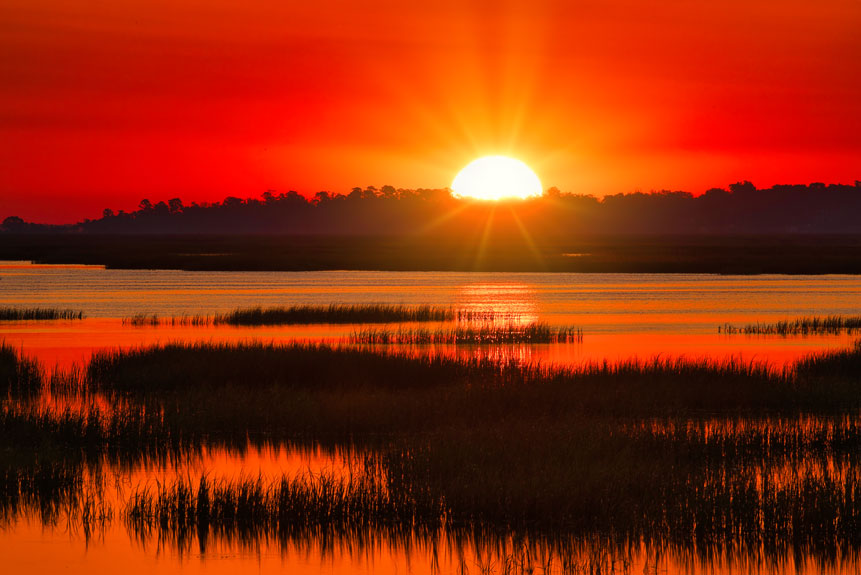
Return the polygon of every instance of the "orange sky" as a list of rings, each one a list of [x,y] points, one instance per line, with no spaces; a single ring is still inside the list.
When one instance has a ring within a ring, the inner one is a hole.
[[[856,0],[725,0],[718,2],[616,0],[523,2],[444,0],[425,2],[254,0],[3,0],[0,15],[0,219],[11,214],[38,221],[65,222],[100,215],[102,207],[133,209],[141,198],[216,201],[227,195],[258,197],[265,189],[348,192],[352,186],[445,187],[472,158],[497,152],[517,156],[532,166],[545,184],[568,192],[601,194],[667,188],[699,192],[746,178],[763,188],[776,183],[851,182],[861,177],[861,4]]]

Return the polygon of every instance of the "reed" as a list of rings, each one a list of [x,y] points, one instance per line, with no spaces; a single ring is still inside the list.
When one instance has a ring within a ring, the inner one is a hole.
[[[79,527],[83,529],[84,535],[88,540],[94,528],[104,527],[112,516],[112,510],[103,497],[104,478],[100,474],[89,475],[81,465],[71,461],[39,461],[26,465],[16,465],[0,464],[0,528],[15,522],[23,516],[29,517],[36,516],[44,526],[54,526],[62,521],[68,528]]]
[[[636,359],[561,367],[493,361],[489,359],[415,355],[400,351],[381,353],[371,350],[296,343],[282,345],[255,343],[192,343],[98,352],[94,354],[81,380],[89,391],[119,392],[144,397],[159,393],[205,395],[224,387],[241,396],[238,404],[258,397],[262,414],[276,409],[265,395],[301,396],[307,402],[336,401],[347,392],[363,406],[362,394],[411,403],[411,397],[448,402],[450,396],[469,403],[487,402],[483,409],[509,409],[505,402],[540,411],[565,409],[575,412],[640,415],[711,410],[843,411],[859,406],[858,379],[853,376],[853,367],[861,358],[859,345],[836,354],[825,354],[781,370],[759,362],[746,362],[733,358],[722,360],[675,358]],[[361,419],[361,413],[355,413],[350,420]]]
[[[38,463],[55,462],[79,465],[97,466],[107,461],[124,468],[146,462],[159,462],[183,453],[188,454],[200,447],[200,436],[187,429],[181,433],[167,422],[162,414],[137,405],[116,406],[106,410],[91,404],[75,410],[68,408],[58,411],[49,410],[26,403],[6,405],[0,413],[0,445],[4,450],[0,458],[0,464],[26,468]]]
[[[415,306],[380,304],[330,304],[326,306],[302,305],[284,307],[239,309],[216,317],[215,323],[223,323],[233,325],[315,324],[320,323],[341,324],[416,322],[447,321],[455,318],[455,312],[450,308],[427,305]]]
[[[482,410],[486,395],[420,433],[401,433],[387,440],[352,473],[282,477],[272,481],[256,477],[193,480],[184,478],[134,491],[123,514],[133,534],[158,532],[160,540],[177,543],[225,538],[252,542],[264,537],[296,539],[317,536],[349,536],[359,533],[422,533],[443,528],[455,538],[485,530],[527,538],[566,537],[615,541],[614,546],[646,539],[663,548],[695,549],[707,555],[741,549],[776,554],[802,549],[827,557],[837,549],[859,549],[861,478],[861,427],[853,416],[814,420],[807,418],[668,420],[572,416],[565,411],[539,413],[514,401],[504,412]],[[139,434],[140,425],[109,424],[110,414],[89,409],[79,413],[8,412],[0,422],[1,453],[8,457],[13,446],[24,456],[33,451],[23,445],[40,445],[30,464],[19,461],[8,467],[1,505],[8,516],[31,508],[54,524],[67,507],[104,516],[80,471],[82,463],[114,442],[144,450],[146,442],[129,441],[126,434]],[[155,425],[169,427],[176,423],[168,414],[152,419]],[[353,440],[364,441],[360,426],[352,421]],[[460,396],[441,408],[448,411],[470,396]],[[188,430],[171,428],[170,433],[189,437]],[[184,408],[204,411],[208,406],[195,403]],[[407,418],[419,417],[418,409],[410,409]],[[154,435],[167,438],[165,428]],[[218,397],[224,403],[235,394]]]
[[[39,320],[80,320],[84,318],[84,313],[81,311],[66,309],[36,307],[28,308],[0,307],[0,321]]]
[[[649,540],[688,549],[767,549],[775,553],[785,544],[822,550],[860,548],[861,536],[855,531],[861,519],[861,508],[856,503],[861,492],[857,428],[842,429],[853,437],[850,445],[826,439],[823,451],[808,443],[803,451],[775,456],[756,434],[736,433],[720,438],[718,447],[711,444],[719,429],[678,434],[659,431],[628,435],[607,422],[580,427],[558,422],[506,422],[502,426],[446,429],[432,435],[422,450],[412,447],[390,458],[388,473],[409,485],[420,486],[445,503],[449,524],[466,528],[476,525],[497,526],[516,532],[567,534],[582,537],[601,535],[623,541]],[[771,433],[771,438],[791,440],[794,431]],[[732,448],[728,453],[717,452],[720,447]]]
[[[506,312],[491,310],[471,310],[459,309],[456,313],[457,322],[476,323],[509,322],[515,322],[523,318],[523,314],[516,312]]]
[[[123,513],[127,526],[135,534],[146,534],[158,529],[161,539],[175,541],[180,545],[192,535],[198,536],[201,547],[205,548],[207,539],[213,536],[251,540],[269,536],[303,538],[323,533],[342,536],[359,532],[397,532],[407,536],[415,530],[426,532],[430,529],[439,530],[445,521],[442,507],[419,491],[401,492],[390,488],[377,463],[366,463],[364,472],[343,476],[326,473],[317,474],[305,473],[266,480],[261,477],[240,477],[236,479],[213,479],[206,475],[195,481],[187,478],[178,478],[170,483],[139,487],[131,493]]]
[[[779,335],[783,336],[800,335],[821,335],[846,333],[851,334],[858,333],[861,328],[861,316],[818,316],[804,317],[788,320],[784,320],[772,323],[759,323],[736,326],[728,323],[718,327],[718,333],[756,335]]]
[[[13,402],[4,404],[0,413],[0,525],[12,522],[24,515],[35,515],[45,525],[54,525],[61,521],[72,527],[81,527],[85,538],[112,518],[113,510],[104,498],[105,470],[125,471],[145,465],[163,465],[168,461],[181,461],[200,450],[200,442],[189,433],[180,437],[172,434],[158,413],[151,413],[134,406],[116,407],[107,410],[91,405],[54,411],[29,402]]]
[[[656,444],[580,426],[576,436],[563,429],[537,430],[534,426],[517,424],[489,429],[454,430],[431,436],[429,442],[411,440],[408,450],[389,450],[363,474],[283,477],[273,481],[250,477],[228,480],[179,478],[171,483],[145,487],[134,492],[123,515],[133,533],[159,531],[161,540],[221,537],[244,539],[298,537],[324,533],[342,535],[369,532],[429,533],[444,528],[453,539],[483,532],[533,539],[614,541],[613,548],[644,539],[661,548],[695,549],[706,557],[734,549],[772,556],[803,550],[827,557],[834,549],[857,550],[861,544],[857,530],[861,509],[854,503],[861,494],[861,482],[854,459],[819,460],[815,452],[803,454],[786,467],[766,459],[757,464],[731,457],[711,459],[690,451],[683,437],[658,433],[649,436]]]
[[[795,370],[799,377],[820,382],[839,380],[850,386],[861,382],[861,340],[857,340],[854,344],[847,348],[813,353],[797,361],[795,365]]]
[[[206,326],[213,325],[215,321],[214,316],[200,315],[187,315],[162,317],[156,314],[150,314],[142,313],[128,317],[122,318],[122,324],[134,327],[143,327],[148,326],[153,327],[165,325],[174,327],[181,326]]]
[[[144,314],[142,313],[127,317],[122,318],[122,324],[138,327],[143,326],[156,326],[161,325],[161,320],[157,314]]]
[[[572,326],[552,326],[542,323],[536,322],[523,325],[512,323],[501,325],[496,324],[460,325],[454,328],[432,330],[408,327],[401,327],[397,329],[387,329],[365,328],[353,331],[346,340],[350,343],[358,344],[433,345],[479,345],[563,343],[583,342],[583,329]]]
[[[16,397],[35,395],[42,391],[44,379],[44,372],[40,364],[35,360],[26,356],[4,341],[0,341],[0,390],[6,394]]]
[[[545,464],[528,458],[530,448],[519,439],[528,436],[536,445],[554,446],[543,456],[555,462],[553,448],[564,459],[592,467],[606,453],[665,453],[670,440],[630,432],[631,423],[644,419],[724,417],[730,418],[797,417],[807,413],[822,417],[852,413],[859,407],[858,377],[835,375],[834,357],[820,357],[822,376],[796,370],[774,371],[765,364],[661,359],[558,368],[423,356],[419,357],[308,345],[198,344],[163,346],[107,353],[95,358],[82,379],[88,389],[114,394],[146,405],[149,413],[159,413],[162,432],[170,441],[242,442],[247,437],[387,449],[388,444],[406,439],[408,451],[424,449],[426,438],[456,428],[466,437],[476,428],[494,430],[504,426],[492,444],[513,446],[505,466],[541,470]],[[777,451],[767,445],[787,445],[784,451],[814,452],[817,448],[786,436],[764,435],[753,446],[702,439],[690,434],[678,436],[678,450],[690,450],[692,459],[714,460],[743,451],[773,458]],[[600,451],[565,454],[561,448],[574,437],[592,438],[588,445],[600,446]],[[843,445],[860,447],[855,429],[818,433],[822,445],[830,434]],[[539,472],[535,478],[555,477],[561,487],[574,468],[564,467]],[[469,455],[481,467],[480,448]],[[604,435],[619,437],[621,443],[606,443]],[[596,438],[589,430],[603,430]],[[512,423],[523,422],[524,430]]]
[[[220,325],[253,326],[301,324],[354,324],[449,321],[461,317],[452,308],[426,305],[415,306],[382,304],[330,304],[328,305],[298,305],[283,307],[269,307],[241,308],[223,314],[205,315],[187,315],[162,318],[155,314],[140,314],[123,319],[124,324],[135,326],[156,326],[160,325],[183,326]],[[472,317],[471,312],[462,312],[465,317]]]
[[[243,539],[384,531],[392,533],[442,529],[458,535],[485,529],[525,537],[600,539],[618,543],[647,541],[659,548],[692,549],[706,557],[744,549],[759,557],[782,557],[804,552],[823,558],[851,555],[861,549],[861,427],[858,422],[861,343],[837,352],[816,354],[784,370],[753,362],[658,358],[555,367],[308,345],[195,343],[164,345],[96,353],[85,371],[70,377],[87,392],[105,392],[130,405],[128,411],[45,414],[7,409],[0,421],[0,454],[22,458],[38,444],[40,465],[69,460],[71,470],[106,453],[145,453],[152,444],[217,445],[250,437],[352,445],[372,453],[361,473],[290,478],[182,479],[136,491],[124,513],[132,533],[158,533],[162,540],[175,542],[228,537]],[[50,508],[69,479],[52,479],[25,459],[4,468],[21,473],[5,488],[12,508],[33,493]]]

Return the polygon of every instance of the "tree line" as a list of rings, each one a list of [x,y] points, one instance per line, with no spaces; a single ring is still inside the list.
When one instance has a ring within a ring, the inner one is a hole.
[[[67,225],[52,225],[27,222],[15,215],[4,218],[0,231],[8,233],[169,234],[398,235],[420,232],[461,233],[478,225],[528,230],[537,235],[562,237],[579,234],[861,234],[861,181],[850,185],[813,183],[757,189],[750,181],[729,184],[728,189],[713,188],[698,196],[682,191],[635,192],[601,197],[564,193],[552,187],[540,198],[499,204],[452,198],[448,189],[397,189],[392,186],[355,188],[345,195],[322,192],[308,198],[294,191],[279,193],[269,190],[257,198],[226,197],[222,202],[185,204],[179,197],[156,203],[144,198],[135,211],[105,209],[101,217]]]

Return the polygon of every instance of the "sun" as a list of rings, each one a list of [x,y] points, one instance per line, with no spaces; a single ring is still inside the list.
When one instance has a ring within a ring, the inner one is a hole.
[[[480,158],[473,161],[463,168],[454,179],[451,186],[453,196],[460,198],[467,198],[485,200],[522,199],[541,196],[543,192],[541,182],[537,176],[524,162],[507,156],[494,155]]]

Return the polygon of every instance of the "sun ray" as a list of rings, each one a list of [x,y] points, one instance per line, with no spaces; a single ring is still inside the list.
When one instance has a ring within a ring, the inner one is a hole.
[[[414,231],[414,235],[421,235],[427,233],[447,222],[453,219],[469,207],[468,203],[460,203],[450,210],[428,222]]]
[[[483,229],[476,249],[474,262],[473,266],[475,270],[480,270],[483,262],[493,225],[493,222],[495,214],[495,208],[492,208],[489,212],[485,221]]]
[[[517,226],[522,236],[525,243],[534,257],[537,264],[541,267],[543,271],[546,271],[546,263],[542,254],[528,230],[514,209],[509,208],[513,220]]]

